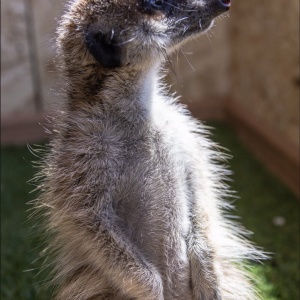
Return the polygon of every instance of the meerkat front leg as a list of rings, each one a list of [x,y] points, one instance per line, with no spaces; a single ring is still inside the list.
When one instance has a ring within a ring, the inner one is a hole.
[[[54,217],[50,219],[49,228],[55,228],[56,233],[56,237],[53,244],[56,249],[59,249],[56,259],[58,263],[56,269],[57,277],[60,287],[57,299],[70,300],[85,300],[99,293],[110,293],[114,296],[108,299],[163,300],[163,286],[161,276],[154,266],[146,260],[138,249],[126,236],[121,230],[117,223],[115,214],[112,208],[104,208],[104,205],[98,203],[97,208],[83,207],[75,210],[75,206],[67,211],[64,209],[53,209],[52,213]],[[102,194],[101,200],[102,202],[104,197]]]
[[[193,233],[189,238],[188,245],[188,253],[190,264],[191,276],[191,280],[193,296],[193,300],[222,300],[221,293],[218,286],[218,281],[214,270],[213,261],[213,254],[204,236],[200,236],[198,233],[196,234]]]
[[[187,239],[187,246],[188,258],[190,263],[191,281],[193,297],[194,300],[221,300],[222,298],[217,276],[215,270],[214,262],[215,256],[214,250],[208,238],[209,226],[209,219],[210,217],[206,207],[200,203],[201,200],[206,191],[199,191],[199,184],[200,180],[197,176],[198,172],[197,170],[187,171],[186,181],[190,196],[191,229]]]
[[[108,264],[104,264],[105,270],[115,286],[124,296],[135,299],[152,300],[163,300],[163,290],[162,281],[159,274],[155,268],[143,258],[141,254],[135,249],[133,244],[126,240],[125,236],[122,236],[121,232],[118,232],[116,227],[108,223],[108,220],[104,219],[100,221],[98,232],[99,248],[100,253],[95,253],[102,261],[107,260]]]
[[[64,217],[64,227],[59,229],[63,232],[68,232],[68,236],[77,237],[62,251],[61,255],[65,256],[72,252],[75,246],[85,257],[85,261],[96,270],[98,270],[99,276],[104,277],[111,287],[112,293],[121,299],[152,300],[163,300],[163,288],[161,278],[155,267],[146,261],[142,255],[126,237],[122,233],[118,228],[114,222],[113,211],[108,213],[102,210],[100,215],[97,216],[97,221],[88,216],[88,212],[85,213],[83,225],[80,221],[79,223],[72,217]],[[80,294],[82,299],[87,299],[78,290],[82,289],[83,294],[90,290],[85,287],[74,287],[75,291],[74,296]],[[61,295],[68,294],[69,287],[62,287]],[[86,226],[89,218],[91,226]],[[74,299],[76,298],[64,297],[61,299]],[[92,275],[93,280],[88,282],[94,282],[95,275]],[[60,238],[65,240],[65,236],[61,236]],[[70,286],[75,286],[72,281]],[[79,278],[85,278],[85,276],[79,276]]]

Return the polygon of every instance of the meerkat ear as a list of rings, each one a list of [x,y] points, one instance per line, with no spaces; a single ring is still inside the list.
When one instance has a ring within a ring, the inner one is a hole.
[[[108,34],[104,34],[100,32],[94,32],[92,31],[85,34],[85,41],[88,49],[95,59],[105,68],[117,68],[122,66],[121,59],[121,48],[116,41],[112,36]]]

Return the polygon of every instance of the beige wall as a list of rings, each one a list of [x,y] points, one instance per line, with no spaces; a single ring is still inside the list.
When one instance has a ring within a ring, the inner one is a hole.
[[[20,111],[27,113],[34,110],[32,99],[33,90],[31,77],[30,76],[30,66],[25,17],[25,6],[23,0],[17,0],[13,1],[5,0],[1,2],[1,116],[5,115],[13,111]]]
[[[49,0],[31,0],[33,18],[30,18],[34,26],[32,31],[26,20],[30,6],[28,4],[30,0],[1,0],[1,117],[5,117],[17,114],[21,115],[32,114],[36,112],[36,106],[34,102],[34,94],[37,89],[41,89],[40,100],[46,108],[56,96],[52,90],[55,88],[55,76],[52,71],[54,70],[53,63],[53,43],[52,39],[54,35],[56,23],[55,17],[59,15],[62,10],[62,6],[61,1]],[[30,54],[34,56],[35,62],[39,79],[41,84],[38,87],[33,81]],[[35,40],[34,49],[30,49],[29,44],[31,40],[28,36],[28,30]]]
[[[268,0],[264,1],[252,0],[254,1],[234,1],[231,13],[231,26],[230,31],[232,66],[231,73],[231,98],[247,110],[249,114],[254,116],[273,131],[294,144],[299,144],[299,0],[279,1]]]
[[[182,101],[188,105],[195,113],[198,117],[220,118],[220,112],[222,108],[221,104],[224,98],[228,94],[230,83],[229,77],[230,55],[229,26],[231,21],[228,17],[216,21],[212,29],[207,33],[187,43],[179,53],[174,55],[173,60],[173,67],[174,71],[171,70],[168,82],[172,84],[172,90],[178,92],[182,97]],[[208,116],[200,110],[210,111]]]
[[[33,4],[33,13],[36,24],[35,29],[35,33],[37,40],[37,46],[40,72],[42,87],[42,93],[44,108],[47,112],[53,105],[53,103],[59,101],[61,97],[58,93],[58,79],[55,66],[53,61],[53,57],[55,53],[55,31],[56,27],[64,8],[64,3],[67,0],[31,0]]]

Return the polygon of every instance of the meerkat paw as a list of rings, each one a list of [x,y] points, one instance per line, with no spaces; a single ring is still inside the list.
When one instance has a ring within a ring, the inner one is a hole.
[[[221,291],[219,287],[218,280],[213,267],[209,260],[196,258],[195,256],[192,256],[191,273],[191,281],[193,292],[193,300],[222,300],[222,295]]]
[[[139,299],[141,300],[164,300],[163,291],[163,285],[161,277],[158,272],[155,271],[149,279],[149,295],[144,295],[144,296]]]
[[[124,295],[129,296],[135,300],[164,300],[163,293],[163,287],[162,280],[160,275],[155,269],[149,268],[146,272],[146,270],[141,274],[135,274],[134,278],[128,282],[123,282],[121,289]]]
[[[193,300],[222,300],[221,292],[220,291],[218,287],[206,287],[202,289],[195,289],[193,293]]]

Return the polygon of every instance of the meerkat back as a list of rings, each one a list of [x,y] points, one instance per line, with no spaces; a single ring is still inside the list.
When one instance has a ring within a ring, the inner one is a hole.
[[[58,112],[53,120],[54,136],[41,171],[40,195],[35,203],[36,210],[45,220],[45,230],[49,235],[48,253],[52,260],[52,283],[56,288],[55,298],[62,300],[108,299],[171,300],[175,299],[194,300],[239,300],[256,299],[254,289],[243,267],[244,261],[264,257],[243,236],[243,229],[224,218],[223,211],[226,207],[227,189],[223,182],[226,170],[216,162],[222,156],[208,138],[205,128],[190,116],[177,101],[167,94],[160,80],[159,70],[168,55],[186,40],[211,28],[214,18],[229,9],[231,0],[76,0],[69,3],[57,30],[58,64],[63,75],[66,100],[63,111]]]

